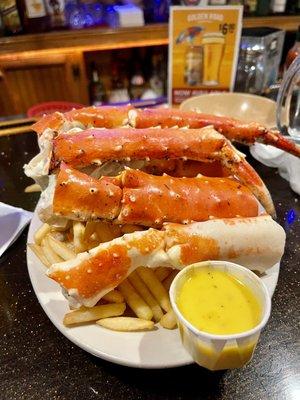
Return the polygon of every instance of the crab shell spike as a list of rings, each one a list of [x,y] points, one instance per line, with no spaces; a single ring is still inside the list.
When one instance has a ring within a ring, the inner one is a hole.
[[[200,129],[190,129],[188,136],[184,130],[165,129],[161,130],[153,129],[137,129],[128,128],[108,130],[90,129],[74,135],[62,134],[53,139],[53,156],[51,166],[55,169],[62,161],[76,168],[88,166],[96,159],[102,161],[117,160],[122,161],[129,157],[133,160],[140,160],[150,156],[151,159],[180,158],[184,156],[191,160],[211,162],[217,160],[228,169],[253,191],[266,209],[271,215],[275,216],[275,211],[270,194],[262,181],[256,172],[236,150],[226,138],[210,127]],[[122,144],[122,151],[115,151],[116,144]],[[84,149],[84,153],[78,158],[78,149]],[[164,150],[167,145],[168,151]]]
[[[80,108],[82,109],[74,109],[63,114],[57,112],[53,114],[45,116],[32,126],[32,129],[40,135],[43,133],[46,128],[50,128],[58,132],[62,129],[64,123],[69,123],[73,124],[80,123],[83,127],[114,128],[123,126],[128,124],[128,111],[132,108],[131,104],[127,106],[117,107],[113,106],[93,107],[95,106]]]
[[[280,134],[279,130],[271,130],[255,122],[247,123],[231,118],[223,116],[218,116],[190,111],[184,111],[176,109],[161,109],[148,109],[130,110],[128,114],[130,125],[137,128],[150,128],[156,126],[160,126],[164,128],[186,127],[191,129],[200,128],[211,125],[212,126],[230,140],[249,145],[259,142],[273,146],[290,153],[300,158],[300,146]]]
[[[163,231],[152,230],[135,232],[102,244],[87,252],[78,254],[74,259],[60,263],[53,264],[47,271],[48,276],[60,284],[63,288],[72,304],[78,306],[82,305],[90,307],[94,305],[109,291],[114,288],[120,283],[132,272],[141,265],[149,267],[166,266],[181,269],[194,262],[209,260],[227,260],[239,263],[251,269],[263,272],[279,261],[284,251],[285,233],[281,226],[274,221],[268,216],[249,218],[218,219],[186,225],[174,224],[166,224]]]

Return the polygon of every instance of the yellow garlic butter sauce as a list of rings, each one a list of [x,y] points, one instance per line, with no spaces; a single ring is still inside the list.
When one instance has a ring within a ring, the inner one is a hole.
[[[207,266],[200,269],[194,269],[183,283],[177,297],[177,306],[182,314],[193,326],[202,331],[213,334],[222,335],[234,334],[244,332],[253,328],[260,323],[262,313],[261,304],[249,288],[230,273]]]

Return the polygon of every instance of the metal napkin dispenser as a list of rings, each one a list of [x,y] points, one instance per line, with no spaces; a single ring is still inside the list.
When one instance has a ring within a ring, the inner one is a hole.
[[[257,94],[264,92],[267,88],[276,83],[283,47],[285,32],[281,30],[267,27],[260,28],[244,28],[242,31],[235,87],[235,91]]]

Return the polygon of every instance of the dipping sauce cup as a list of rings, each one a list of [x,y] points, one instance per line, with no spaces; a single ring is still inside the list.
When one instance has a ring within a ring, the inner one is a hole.
[[[170,289],[170,297],[173,309],[176,315],[179,329],[183,346],[190,354],[196,363],[210,370],[217,370],[239,368],[248,363],[251,359],[258,341],[261,331],[264,327],[269,319],[271,308],[271,300],[266,287],[260,278],[251,271],[244,267],[227,261],[206,261],[193,264],[182,270],[174,279]],[[261,308],[261,313],[260,322],[252,329],[240,333],[224,335],[217,335],[201,331],[192,325],[182,314],[177,303],[178,296],[183,284],[199,269],[207,267],[218,270],[224,271],[237,279],[250,289],[260,304]]]

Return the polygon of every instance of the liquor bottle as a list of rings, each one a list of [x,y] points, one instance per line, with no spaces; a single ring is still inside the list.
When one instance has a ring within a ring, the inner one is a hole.
[[[11,35],[19,33],[22,31],[22,28],[20,19],[17,7],[16,0],[1,0],[0,3],[0,11],[2,18],[3,30],[5,35]]]
[[[296,34],[296,39],[294,44],[292,47],[288,52],[285,62],[284,66],[284,70],[287,70],[296,57],[300,55],[300,26],[298,26],[298,30]]]
[[[153,90],[156,96],[154,97],[162,97],[164,93],[164,83],[161,78],[160,74],[160,70],[159,59],[157,55],[153,55],[152,60],[152,70],[149,81],[150,88]]]
[[[287,0],[286,3],[286,11],[285,9],[286,14],[293,14],[291,15],[297,14],[297,1],[299,0]]]
[[[286,4],[286,0],[271,0],[271,4],[270,7],[272,12],[275,13],[283,13],[285,12]]]
[[[1,12],[0,13],[0,37],[4,35],[4,27],[2,19]]]
[[[116,63],[115,62],[112,66],[111,71],[111,89],[109,97],[109,103],[122,103],[129,102],[130,99],[129,96],[128,90],[124,82],[124,80],[121,73],[120,74],[120,69]]]
[[[52,29],[60,28],[64,28],[66,25],[66,20],[64,11],[65,7],[65,0],[45,0],[47,12],[50,17],[50,25]]]
[[[81,4],[80,4],[78,0],[66,0],[65,11],[65,15],[67,26],[72,29],[80,29],[84,28],[85,24],[85,20],[83,8]]]
[[[264,16],[269,14],[270,10],[270,0],[259,0],[257,4],[257,9],[256,14],[259,16]]]
[[[93,0],[81,0],[82,7],[84,15],[85,23],[85,27],[91,27],[95,26],[100,25],[103,23],[103,7],[100,3],[99,1]]]
[[[134,66],[133,71],[130,78],[130,97],[132,100],[136,100],[140,99],[145,89],[145,79],[142,70],[141,65],[137,60],[134,64]]]
[[[164,22],[168,22],[169,14],[169,8],[171,5],[171,1],[169,0],[147,0],[149,1],[144,1],[144,11],[145,19],[147,23],[155,22],[160,23]]]
[[[43,0],[17,0],[18,7],[23,26],[26,33],[31,33],[44,32],[48,30],[50,26],[49,21],[49,17],[47,13],[45,4]]]
[[[247,15],[254,15],[256,13],[257,7],[257,0],[245,0],[244,3],[244,14]]]
[[[149,75],[149,85],[152,90],[156,93],[156,97],[161,97],[163,94],[163,83],[160,76],[159,71],[159,62],[158,55],[154,53],[151,59],[151,71]]]
[[[160,79],[163,83],[163,93],[164,97],[167,93],[168,91],[168,71],[167,58],[167,54],[165,54],[161,53],[158,58],[158,72]]]
[[[91,68],[92,72],[92,77],[90,85],[90,101],[92,105],[98,106],[102,105],[107,102],[106,92],[102,81],[99,76],[99,73],[94,63],[93,63]]]

